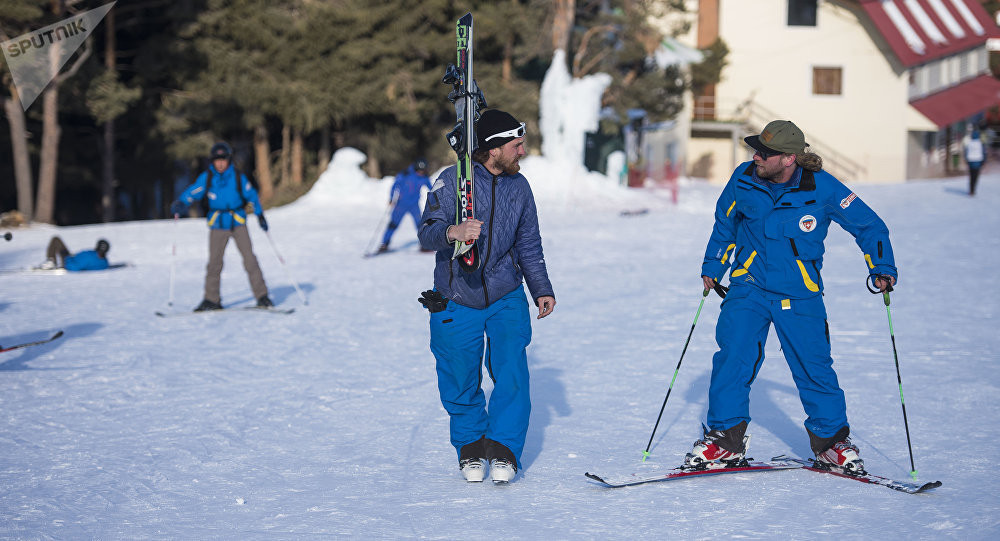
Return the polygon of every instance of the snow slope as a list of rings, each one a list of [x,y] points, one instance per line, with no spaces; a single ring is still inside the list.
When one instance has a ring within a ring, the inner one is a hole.
[[[1000,386],[994,276],[1000,247],[997,236],[1000,175],[987,170],[977,198],[966,197],[962,179],[855,187],[890,225],[901,277],[891,308],[919,479],[945,482],[936,492],[914,496],[805,471],[742,474],[610,490],[585,480],[584,471],[608,474],[666,470],[678,464],[699,434],[703,419],[719,298],[708,297],[646,464],[639,463],[702,294],[698,272],[719,188],[693,182],[683,187],[678,207],[656,192],[628,191],[553,170],[541,159],[526,160],[524,170],[536,188],[544,245],[558,304],[552,317],[533,322],[534,336],[529,352],[533,406],[523,470],[509,487],[461,481],[428,347],[427,314],[415,300],[431,283],[432,257],[418,252],[412,223],[405,222],[394,237],[395,253],[363,260],[384,209],[389,183],[360,179],[349,152],[327,172],[309,197],[269,213],[270,231],[288,266],[279,265],[264,234],[252,223],[254,244],[276,304],[298,310],[289,316],[240,311],[163,319],[152,314],[166,304],[176,241],[176,309],[190,309],[200,301],[207,244],[206,226],[201,219],[17,230],[11,242],[0,244],[0,269],[22,268],[40,262],[50,235],[59,234],[73,251],[89,248],[99,236],[111,240],[111,259],[135,264],[122,270],[54,276],[3,274],[0,301],[0,345],[43,338],[59,328],[67,335],[54,343],[0,355],[0,539],[398,539],[497,539],[918,538],[996,539],[999,533],[997,398]],[[870,471],[905,480],[909,464],[885,306],[864,288],[865,263],[849,235],[833,227],[823,270],[836,366],[847,397],[853,432]],[[773,334],[752,396],[751,455],[809,454],[801,406]],[[253,303],[236,249],[229,247],[222,283],[224,304]],[[286,269],[309,297],[303,307]],[[622,218],[620,210],[650,208],[647,214]]]

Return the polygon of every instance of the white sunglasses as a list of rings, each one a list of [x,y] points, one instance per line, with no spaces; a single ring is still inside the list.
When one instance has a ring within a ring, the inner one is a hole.
[[[525,123],[521,122],[519,127],[509,130],[495,134],[485,138],[485,141],[488,141],[494,138],[503,138],[512,137],[517,138],[524,137],[525,131]]]

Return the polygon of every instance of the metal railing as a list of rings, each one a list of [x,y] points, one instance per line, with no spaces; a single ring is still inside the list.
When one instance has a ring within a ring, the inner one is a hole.
[[[707,121],[735,123],[742,125],[746,135],[758,134],[769,121],[785,117],[769,110],[754,101],[753,96],[743,101],[733,104],[721,104],[712,96],[702,96],[696,98],[693,112],[695,121]],[[810,150],[823,157],[823,167],[842,181],[855,180],[866,176],[867,171],[866,167],[813,136],[808,139]]]

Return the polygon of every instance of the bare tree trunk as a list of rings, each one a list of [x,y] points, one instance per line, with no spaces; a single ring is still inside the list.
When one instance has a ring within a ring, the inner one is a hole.
[[[115,220],[116,205],[115,200],[115,124],[113,118],[104,123],[104,146],[102,154],[102,194],[101,201],[103,222],[111,222]],[[105,68],[110,72],[114,72],[116,67],[115,13],[113,9],[107,13],[104,20],[105,28]]]
[[[290,157],[291,135],[290,127],[285,123],[282,128],[282,145],[280,153],[280,174],[279,183],[284,183],[290,178]]]
[[[318,161],[319,173],[322,174],[328,167],[331,157],[331,151],[330,126],[325,126],[321,129],[320,138],[320,146],[318,154]]]
[[[346,139],[342,121],[335,121],[335,124],[333,134],[333,151],[344,147]],[[332,153],[331,158],[332,160]]]
[[[82,52],[78,55],[71,68],[59,75],[55,75],[47,88],[42,94],[43,106],[43,131],[41,145],[37,199],[34,216],[36,220],[45,223],[53,223],[55,207],[57,174],[61,128],[59,121],[59,86],[67,79],[74,76],[92,52],[91,38],[87,38]],[[48,46],[49,61],[54,73],[58,64],[61,42],[57,41]],[[53,0],[52,5],[52,13],[60,17],[65,14],[66,4],[64,0]]]
[[[54,81],[43,93],[43,131],[41,144],[38,189],[38,194],[35,212],[35,220],[44,223],[54,223],[54,218],[59,143],[61,135],[61,127],[58,120],[58,107],[59,85]]]
[[[15,179],[17,194],[18,209],[24,216],[27,221],[31,221],[33,214],[33,177],[30,162],[30,155],[27,142],[28,137],[24,111],[21,106],[17,92],[12,83],[8,86],[12,97],[4,100],[4,107],[9,126]]]
[[[378,149],[377,147],[378,143],[372,142],[367,149],[367,160],[364,168],[368,177],[374,179],[381,179],[381,171],[378,156]]]
[[[513,38],[508,38],[504,44],[501,68],[501,81],[504,86],[509,87],[511,82],[513,68],[512,67],[513,43]]]
[[[554,3],[554,17],[552,39],[553,50],[561,49],[569,53],[570,38],[575,19],[575,0],[556,0]]]
[[[262,203],[270,200],[273,195],[273,181],[270,168],[270,149],[267,129],[262,123],[254,128],[254,146],[256,178],[259,186],[259,195]]]
[[[300,186],[303,181],[303,150],[304,142],[302,130],[299,128],[294,128],[291,150],[291,172],[290,181],[293,186]]]

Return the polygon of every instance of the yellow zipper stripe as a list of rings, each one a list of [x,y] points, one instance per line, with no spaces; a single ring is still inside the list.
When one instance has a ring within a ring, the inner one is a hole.
[[[816,283],[812,281],[804,265],[800,260],[796,260],[796,262],[802,275],[804,283],[809,291],[815,292],[819,291],[819,287]]]
[[[721,261],[722,264],[724,265],[726,262],[730,253],[730,251],[734,249],[736,245],[734,244],[730,244],[727,248]]]
[[[211,217],[208,222],[208,225],[211,226],[215,223],[216,220],[219,215],[219,211],[214,211]]]
[[[743,268],[737,270],[731,273],[731,277],[737,277],[747,273],[749,267],[752,263],[757,253],[756,251],[753,251],[743,265]]]
[[[874,269],[874,265],[869,254],[865,254],[865,259],[870,269]]]
[[[730,207],[728,209],[726,213],[727,218],[728,217],[735,205],[736,201],[734,200]]]

